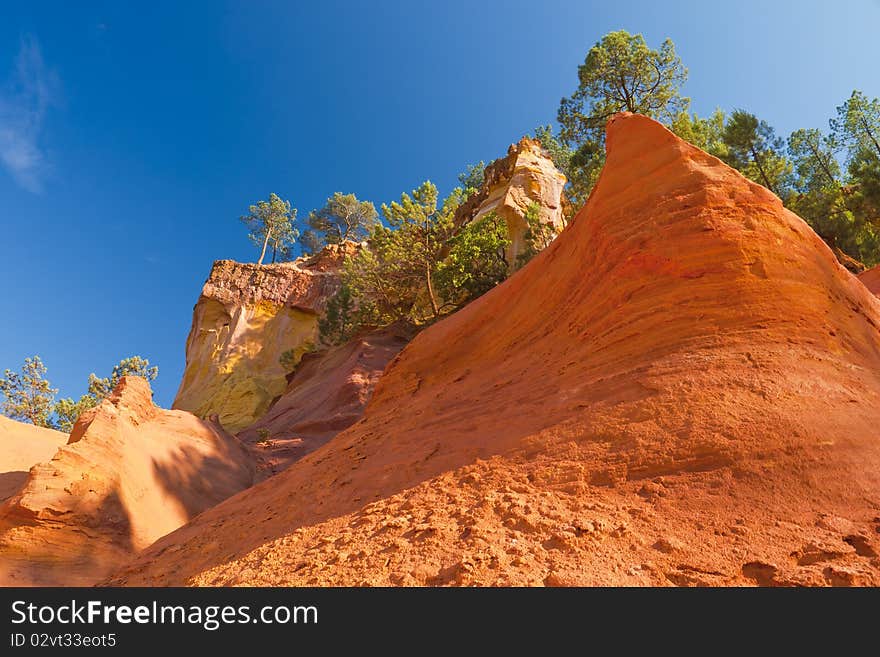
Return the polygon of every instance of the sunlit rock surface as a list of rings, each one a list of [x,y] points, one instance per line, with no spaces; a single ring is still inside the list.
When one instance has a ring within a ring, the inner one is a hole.
[[[67,444],[60,447],[48,461],[34,465],[20,490],[0,506],[0,585],[90,585],[164,535],[185,523],[204,510],[253,484],[254,466],[248,451],[220,426],[183,411],[163,410],[152,404],[149,384],[140,377],[124,377],[110,397],[78,419]]]
[[[457,313],[421,332],[385,370],[360,421],[277,475],[222,503],[158,542],[107,581],[115,584],[286,585],[880,585],[880,301],[843,267],[817,235],[768,191],[645,117],[621,114],[608,122],[606,167],[586,206],[552,244],[512,277]]]
[[[340,246],[332,245],[313,256],[286,263],[260,265],[224,260],[216,261],[194,309],[192,326],[186,345],[186,367],[172,408],[190,411],[201,418],[216,415],[226,429],[235,432],[254,422],[285,389],[288,369],[279,362],[282,354],[291,350],[294,364],[317,343],[318,318],[339,286],[339,271],[345,256],[356,248],[351,242]]]

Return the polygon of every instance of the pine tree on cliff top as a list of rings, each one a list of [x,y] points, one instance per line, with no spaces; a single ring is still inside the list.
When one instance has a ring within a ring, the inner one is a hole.
[[[570,196],[577,205],[585,200],[604,162],[604,131],[607,120],[615,113],[625,111],[643,114],[668,124],[689,106],[689,99],[680,95],[680,89],[687,78],[687,70],[676,53],[673,42],[667,38],[658,50],[650,49],[641,34],[632,35],[624,30],[608,33],[589,50],[584,62],[578,69],[579,88],[569,97],[561,100],[557,118],[561,127],[560,140],[571,152],[565,172],[570,181]]]
[[[852,198],[849,204],[862,219],[880,231],[880,99],[870,99],[857,89],[844,104],[837,108],[837,118],[831,121],[831,127],[836,140],[847,148],[847,181]]]
[[[261,253],[257,264],[261,265],[265,257],[269,244],[273,243],[273,256],[272,261],[274,263],[279,252],[283,255],[287,255],[299,236],[299,231],[292,225],[296,218],[297,210],[291,207],[290,202],[283,200],[275,194],[271,193],[268,201],[261,200],[249,207],[249,214],[239,218],[250,230],[248,236],[254,244],[261,248]]]
[[[740,171],[749,178],[758,182],[785,201],[791,184],[792,168],[784,153],[785,142],[776,136],[774,130],[766,121],[760,120],[753,114],[742,110],[735,110],[724,128],[724,141],[727,146],[726,162]]]
[[[309,253],[314,253],[329,244],[338,244],[347,240],[361,242],[367,239],[378,222],[378,213],[372,202],[359,200],[354,194],[343,194],[336,191],[321,209],[312,211],[307,220],[309,228],[305,230],[300,241],[305,251]]]

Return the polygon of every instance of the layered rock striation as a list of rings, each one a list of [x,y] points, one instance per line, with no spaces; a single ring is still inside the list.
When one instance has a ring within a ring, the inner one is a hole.
[[[278,585],[879,585],[880,574],[880,301],[840,265],[822,240],[770,192],[643,116],[618,115],[608,123],[606,167],[586,206],[554,242],[515,275],[459,312],[420,333],[386,369],[360,421],[270,480],[213,508],[156,544],[108,581],[113,584]]]

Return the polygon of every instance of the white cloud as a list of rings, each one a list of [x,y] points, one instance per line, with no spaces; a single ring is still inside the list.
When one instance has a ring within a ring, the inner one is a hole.
[[[56,100],[58,86],[57,75],[45,65],[38,41],[33,36],[26,36],[21,39],[19,51],[15,59],[14,66],[7,82],[0,91],[0,164],[21,187],[33,192],[40,192],[48,164],[41,142],[44,121],[47,110]]]

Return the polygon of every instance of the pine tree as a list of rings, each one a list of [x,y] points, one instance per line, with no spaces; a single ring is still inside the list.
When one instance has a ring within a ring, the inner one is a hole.
[[[372,202],[358,200],[354,194],[343,194],[337,191],[327,201],[323,208],[311,212],[307,220],[309,228],[303,233],[301,242],[306,252],[313,253],[330,244],[339,244],[346,240],[361,242],[368,238],[378,220],[378,214]]]
[[[349,340],[359,326],[358,319],[351,290],[347,284],[343,284],[335,295],[329,299],[325,315],[318,321],[320,340],[329,345],[339,345]]]
[[[262,200],[249,207],[249,214],[239,218],[250,230],[248,238],[261,249],[258,265],[263,263],[269,244],[273,244],[273,251],[272,262],[275,262],[278,255],[287,256],[299,235],[299,231],[294,227],[297,211],[291,204],[272,193],[267,201]]]
[[[19,374],[6,368],[4,377],[0,379],[0,391],[5,396],[2,405],[3,413],[13,419],[29,422],[37,426],[52,427],[51,417],[54,403],[54,397],[58,390],[53,388],[45,377],[47,370],[39,356],[26,358]]]
[[[680,90],[687,78],[687,70],[676,53],[673,42],[667,38],[658,50],[650,49],[641,34],[632,35],[623,29],[607,34],[591,48],[578,71],[579,88],[569,97],[561,99],[557,120],[561,127],[560,140],[572,152],[567,169],[562,169],[570,179],[573,200],[579,203],[586,199],[604,163],[604,133],[607,120],[615,113],[625,111],[642,114],[668,124],[689,106],[689,99],[681,96]]]
[[[149,365],[149,360],[138,356],[132,356],[122,360],[114,366],[109,377],[100,378],[93,373],[89,374],[87,393],[83,395],[76,401],[72,398],[63,398],[54,405],[54,411],[56,418],[56,425],[59,430],[69,433],[82,413],[96,406],[109,395],[124,376],[139,376],[149,381],[155,380],[158,375],[158,367]]]
[[[726,162],[754,181],[764,186],[785,201],[791,182],[792,166],[785,156],[784,141],[776,136],[772,127],[752,114],[742,110],[735,110],[731,115],[724,129],[723,138],[727,151],[724,157]]]

